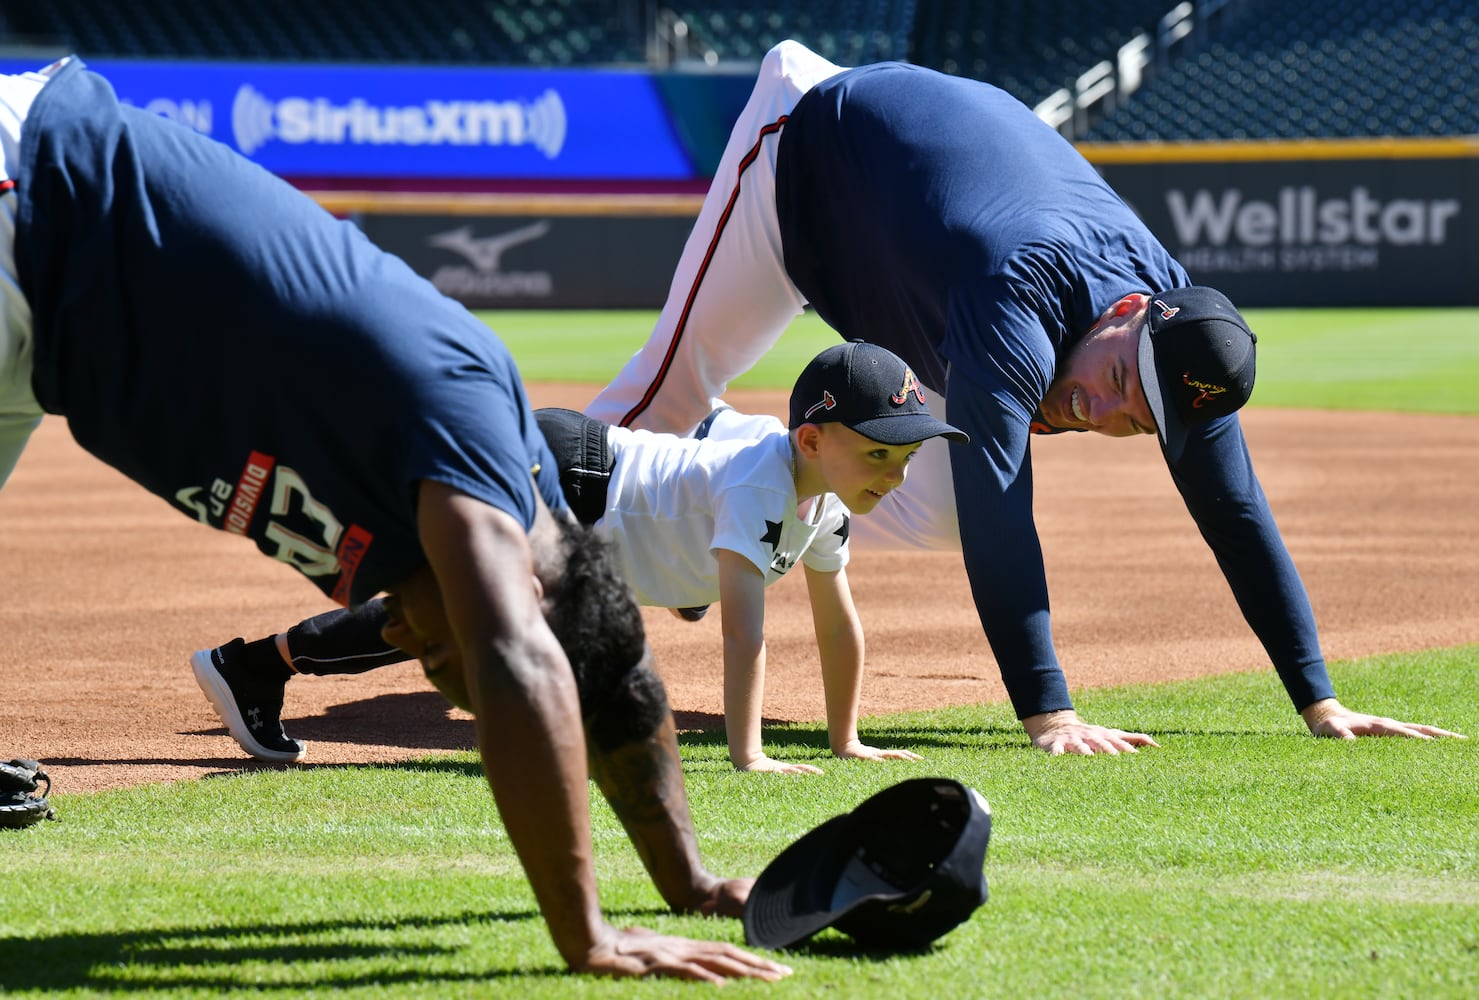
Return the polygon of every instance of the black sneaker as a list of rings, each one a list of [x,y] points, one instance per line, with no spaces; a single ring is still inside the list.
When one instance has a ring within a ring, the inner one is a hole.
[[[708,612],[710,607],[708,604],[703,606],[681,608],[675,609],[678,616],[684,620],[690,622],[697,622],[703,619]]]
[[[296,763],[306,755],[306,744],[286,736],[280,720],[286,682],[251,676],[245,668],[242,640],[238,639],[222,647],[194,652],[190,659],[195,679],[232,736],[249,755],[260,760],[275,763]]]

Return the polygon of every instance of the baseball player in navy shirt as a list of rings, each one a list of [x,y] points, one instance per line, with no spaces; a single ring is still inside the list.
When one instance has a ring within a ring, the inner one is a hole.
[[[586,411],[618,425],[686,433],[710,412],[729,382],[761,357],[807,304],[844,336],[879,343],[912,362],[922,382],[946,399],[944,418],[970,435],[970,446],[924,445],[905,484],[859,528],[886,529],[903,545],[961,548],[977,611],[1016,712],[1034,743],[1050,753],[1116,753],[1156,744],[1149,736],[1091,724],[1077,717],[1054,649],[1043,561],[1032,513],[1031,436],[1073,429],[1114,435],[1157,434],[1173,479],[1307,727],[1319,736],[1452,735],[1443,730],[1350,711],[1335,698],[1305,591],[1257,482],[1236,413],[1253,388],[1255,338],[1233,305],[1216,290],[1192,286],[1185,271],[1073,148],[1018,101],[990,85],[895,62],[843,70],[790,41],[768,52],[679,264],[665,308],[650,339]]]
[[[602,917],[591,861],[587,774],[612,803],[666,901],[678,910],[739,916],[751,882],[711,875],[698,858],[669,711],[630,594],[614,575],[604,549],[569,515],[550,455],[507,350],[477,319],[295,190],[217,142],[118,102],[109,85],[72,58],[36,74],[0,78],[0,302],[0,470],[7,473],[41,411],[64,415],[79,444],[202,524],[245,536],[346,605],[388,590],[386,639],[420,659],[429,678],[455,702],[474,711],[484,767],[502,817],[560,953],[572,969],[616,975],[654,974],[720,981],[730,977],[780,978],[789,970],[729,945],[616,929]]]

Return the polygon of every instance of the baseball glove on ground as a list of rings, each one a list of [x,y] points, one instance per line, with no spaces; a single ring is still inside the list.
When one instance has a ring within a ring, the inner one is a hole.
[[[55,819],[55,812],[47,800],[51,787],[49,777],[36,760],[13,759],[7,762],[0,762],[0,828],[24,828],[45,819]]]

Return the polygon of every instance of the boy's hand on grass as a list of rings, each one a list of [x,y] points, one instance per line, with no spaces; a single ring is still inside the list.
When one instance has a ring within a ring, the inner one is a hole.
[[[748,760],[733,762],[738,771],[755,772],[820,774],[824,773],[821,769],[811,765],[778,761],[761,754]]]
[[[835,756],[842,759],[881,760],[898,760],[919,761],[924,758],[910,750],[878,748],[864,744],[858,738],[850,741],[840,749],[834,750]]]

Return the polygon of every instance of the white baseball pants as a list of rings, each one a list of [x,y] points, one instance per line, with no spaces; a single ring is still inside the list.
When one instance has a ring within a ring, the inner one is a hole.
[[[843,70],[791,40],[775,46],[764,58],[750,98],[735,125],[712,184],[682,254],[666,302],[651,337],[586,409],[588,415],[608,423],[686,435],[719,404],[728,384],[762,358],[806,304],[785,271],[775,200],[775,178],[778,141],[787,116],[808,89]],[[866,517],[852,519],[850,540],[869,548],[960,550],[958,524],[947,442],[937,438],[924,443],[909,468],[907,480]],[[937,405],[943,405],[943,387],[928,387]]]
[[[36,96],[49,77],[43,73],[30,73],[0,77],[0,488],[8,478],[35,427],[39,425],[43,413],[31,389],[32,357],[32,319],[29,305],[20,288],[15,264],[14,241],[17,201],[12,181],[19,155],[21,126]]]

